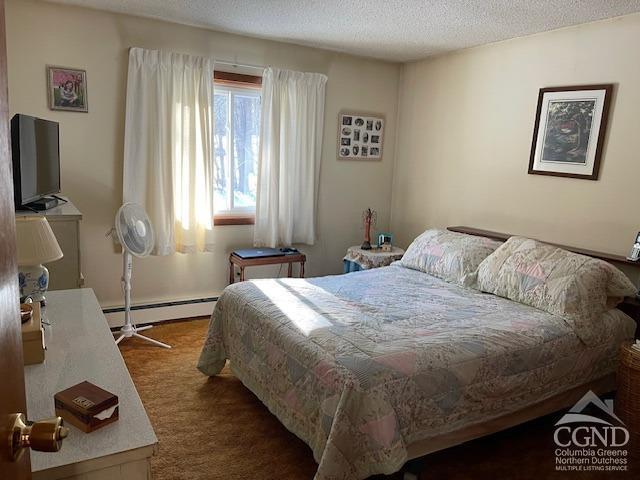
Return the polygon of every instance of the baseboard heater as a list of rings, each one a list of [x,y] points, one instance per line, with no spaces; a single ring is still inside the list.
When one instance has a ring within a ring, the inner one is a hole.
[[[134,312],[133,317],[133,321],[137,324],[146,324],[193,317],[203,316],[207,316],[211,314],[214,306],[219,297],[215,296],[196,299],[168,301],[165,302],[133,305],[130,310]],[[118,327],[124,324],[124,306],[118,306],[116,307],[107,307],[102,310],[106,317],[110,327]]]

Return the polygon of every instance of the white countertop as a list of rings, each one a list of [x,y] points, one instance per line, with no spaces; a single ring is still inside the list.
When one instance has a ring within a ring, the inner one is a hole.
[[[61,202],[55,207],[48,210],[39,211],[35,212],[30,210],[18,210],[14,213],[17,217],[30,216],[44,216],[51,219],[61,219],[76,220],[74,219],[82,220],[82,214],[72,202],[66,197],[59,195],[61,197],[68,201],[66,202]]]
[[[76,463],[124,451],[156,445],[157,439],[125,364],[110,332],[94,293],[91,289],[53,291],[48,293],[45,314],[52,325],[45,327],[45,339],[47,347],[45,363],[25,367],[25,374],[28,414],[29,420],[38,420],[55,416],[53,394],[85,380],[89,381],[119,396],[119,420],[94,432],[86,434],[67,423],[70,430],[69,437],[64,440],[61,450],[55,453],[31,452],[31,463],[33,472]]]

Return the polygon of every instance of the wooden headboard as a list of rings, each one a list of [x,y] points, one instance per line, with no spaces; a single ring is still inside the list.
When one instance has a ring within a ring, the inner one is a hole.
[[[640,262],[634,262],[621,255],[612,254],[585,249],[547,242],[544,242],[575,253],[576,253],[600,259],[608,262],[620,264],[631,267],[640,268]],[[500,241],[505,241],[513,235],[509,234],[485,230],[472,227],[460,226],[452,226],[446,228],[450,231],[485,237]],[[640,301],[637,295],[636,298],[628,297],[617,307],[635,320],[637,325],[636,334],[636,338],[639,338],[640,332]]]
[[[596,251],[548,242],[541,240],[548,244],[556,246],[565,250],[610,262],[632,265],[636,267],[640,267],[640,263],[628,260],[625,256]],[[472,227],[460,226],[452,226],[446,228],[450,231],[485,237],[500,241],[505,241],[514,234],[509,234],[485,230]]]

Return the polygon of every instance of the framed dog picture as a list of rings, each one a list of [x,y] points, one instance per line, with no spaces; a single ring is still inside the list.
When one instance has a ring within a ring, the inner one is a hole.
[[[48,91],[49,107],[52,110],[58,110],[84,112],[88,112],[87,89],[87,80],[86,71],[77,69],[55,66],[47,66]]]
[[[596,85],[546,88],[540,89],[533,136],[528,173],[585,179],[597,180],[602,153],[613,86],[612,84]]]
[[[385,121],[384,116],[378,114],[346,112],[339,112],[338,125],[338,160],[381,160],[385,125]]]

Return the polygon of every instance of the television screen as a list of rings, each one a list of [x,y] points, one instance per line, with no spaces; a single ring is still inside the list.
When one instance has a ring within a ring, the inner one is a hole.
[[[59,132],[59,124],[55,122],[20,114],[13,116],[11,124],[15,199],[17,208],[37,200],[46,195],[60,192]]]

